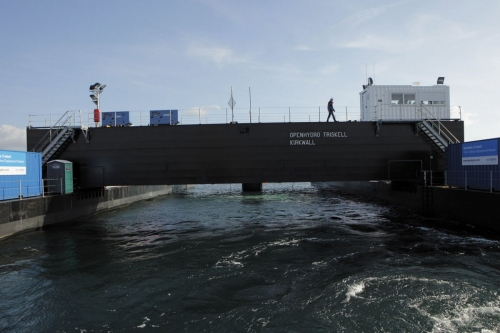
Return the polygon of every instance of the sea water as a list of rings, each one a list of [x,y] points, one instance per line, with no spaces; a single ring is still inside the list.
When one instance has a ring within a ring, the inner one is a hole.
[[[0,242],[0,332],[351,332],[500,332],[500,241],[493,236],[436,220],[428,220],[409,212],[305,183],[288,184],[265,184],[261,193],[242,193],[240,185],[207,185],[131,205],[83,220],[78,220],[16,235]]]

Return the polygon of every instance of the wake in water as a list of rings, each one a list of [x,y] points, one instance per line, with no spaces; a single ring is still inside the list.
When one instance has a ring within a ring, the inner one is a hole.
[[[265,185],[261,194],[240,193],[239,188],[226,186],[203,186],[183,193],[134,204],[109,214],[98,215],[89,220],[58,225],[43,231],[22,234],[0,242],[0,284],[6,287],[0,290],[0,332],[98,332],[138,331],[211,332],[495,332],[500,331],[500,296],[498,290],[500,259],[500,242],[464,231],[437,227],[417,216],[305,184]]]

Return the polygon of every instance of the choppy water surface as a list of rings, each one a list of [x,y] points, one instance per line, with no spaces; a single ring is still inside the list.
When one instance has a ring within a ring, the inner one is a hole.
[[[25,233],[0,241],[0,332],[7,332],[294,332],[500,332],[500,241],[464,230],[445,227],[398,210],[306,184],[265,184],[262,194],[242,194],[239,187],[226,185],[200,186],[186,192],[139,203],[86,220],[62,224],[40,231]]]

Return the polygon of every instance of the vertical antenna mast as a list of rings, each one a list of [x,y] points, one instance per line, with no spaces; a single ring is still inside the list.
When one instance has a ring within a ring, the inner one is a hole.
[[[233,97],[233,90],[231,85],[231,96],[229,101],[228,104],[231,108],[232,114],[232,122],[230,123],[234,124],[234,106],[236,103]]]

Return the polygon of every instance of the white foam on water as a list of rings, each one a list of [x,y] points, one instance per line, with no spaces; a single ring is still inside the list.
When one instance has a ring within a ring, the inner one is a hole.
[[[284,239],[285,240],[274,241],[276,242],[271,242],[267,245],[272,246],[289,246],[287,245],[294,246],[298,246],[301,241],[300,239],[294,239],[290,240]]]
[[[270,320],[270,319],[271,318],[258,318],[257,320],[260,324],[261,322],[262,327],[268,326],[266,325],[269,324]]]
[[[483,333],[496,332],[500,329],[500,307],[477,307],[469,306],[464,308],[460,307],[456,308],[454,311],[446,312],[442,314],[432,315],[425,311],[419,308],[419,312],[430,319],[435,323],[431,333],[463,331],[465,329],[475,328],[474,332],[479,332]],[[497,320],[492,320],[490,327],[484,327],[490,325],[482,320],[483,315],[491,318],[496,316]],[[482,325],[478,322],[483,322]],[[480,328],[480,331],[476,330]]]
[[[485,291],[466,283],[456,286],[453,282],[448,282],[451,287],[448,292],[444,291],[431,297],[429,296],[421,295],[408,301],[408,306],[417,310],[422,317],[428,318],[429,322],[435,323],[430,333],[466,331],[487,333],[500,331],[500,301],[497,299],[488,301],[484,301],[484,304],[477,304]],[[428,280],[442,285],[444,283],[440,280]],[[436,305],[442,310],[436,313]],[[456,290],[458,288],[458,293],[450,292],[450,290]]]
[[[349,253],[342,256],[339,256],[332,259],[336,261],[348,258],[356,255],[360,253],[358,252],[352,252],[354,253]]]
[[[312,265],[320,267],[323,267],[327,265],[328,263],[325,261],[320,261],[316,262],[313,262]]]
[[[240,262],[235,260],[231,260],[227,258],[223,258],[223,259],[218,260],[215,265],[216,268],[226,267],[231,266],[235,267],[240,268],[244,267],[244,264]]]
[[[244,267],[242,260],[251,257],[257,257],[263,252],[273,247],[280,246],[298,246],[301,241],[300,239],[285,239],[281,240],[272,242],[259,244],[252,247],[235,253],[231,253],[230,255],[223,257],[216,262],[215,267],[218,268],[230,266],[235,266],[239,268]]]
[[[349,285],[346,294],[346,298],[345,302],[349,302],[352,296],[353,297],[358,297],[358,294],[361,294],[365,289],[365,284],[362,280],[361,282],[355,283],[351,285]]]
[[[417,286],[419,284],[448,285],[452,287],[455,286],[453,282],[435,279],[424,278],[411,276],[383,276],[379,277],[368,277],[350,284],[346,281],[347,286],[346,287],[345,298],[344,302],[348,302],[354,297],[361,298],[360,294],[366,291],[367,287],[371,286],[375,287],[391,285],[397,283],[398,285],[395,290],[400,287],[399,285],[403,282],[405,285],[410,284]],[[354,254],[349,254],[346,256],[350,256]]]
[[[144,328],[146,327],[146,323],[150,321],[150,320],[147,316],[143,318],[144,322],[143,320],[143,324],[137,326],[137,328]],[[153,327],[158,327],[160,326],[150,325]]]

